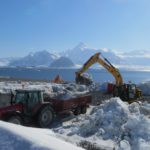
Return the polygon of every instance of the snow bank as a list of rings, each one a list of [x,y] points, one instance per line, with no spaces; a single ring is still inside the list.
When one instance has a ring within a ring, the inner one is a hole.
[[[129,142],[131,144],[131,148],[135,150],[146,150],[150,149],[150,120],[143,115],[132,115],[134,116],[129,116],[128,121],[124,124],[123,129],[123,131],[122,138]]]
[[[111,140],[115,142],[114,147],[118,150],[149,150],[150,148],[150,120],[148,117],[150,114],[150,110],[148,113],[147,109],[150,108],[148,105],[144,104],[138,105],[140,104],[134,103],[130,105],[129,104],[122,101],[118,98],[113,98],[104,102],[102,105],[95,107],[89,116],[85,116],[81,119],[77,120],[80,121],[77,123],[73,121],[72,120],[72,125],[70,122],[70,127],[65,127],[60,129],[61,133],[63,133],[67,132],[67,135],[72,136],[72,137],[77,136],[82,139],[83,138],[91,142],[98,144],[100,140]]]
[[[11,91],[18,89],[22,89],[24,84],[25,83],[20,84],[22,83],[14,82],[9,82],[11,81],[7,82],[0,82],[0,93],[11,93]]]
[[[82,150],[82,148],[77,147],[69,143],[63,141],[57,138],[56,137],[54,133],[50,130],[44,129],[38,129],[26,127],[21,126],[8,123],[7,123],[0,121],[0,149],[3,150]]]
[[[127,121],[129,113],[127,105],[125,103],[118,99],[112,98],[107,104],[107,102],[103,105],[99,107],[96,107],[94,111],[93,109],[93,114],[90,116],[89,117],[88,121],[81,125],[79,129],[79,133],[83,136],[89,136],[95,134],[97,135],[95,136],[100,136],[102,135],[104,139],[115,138],[119,136],[122,131],[121,128],[122,125]]]

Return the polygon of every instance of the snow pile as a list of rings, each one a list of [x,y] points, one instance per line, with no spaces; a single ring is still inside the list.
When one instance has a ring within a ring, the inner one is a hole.
[[[150,81],[146,81],[148,82],[144,82],[140,84],[139,85],[140,90],[141,89],[143,94],[146,95],[150,95]]]
[[[145,104],[140,105],[136,103],[134,103],[130,105],[122,101],[118,98],[112,98],[101,105],[94,108],[89,116],[85,116],[81,119],[79,119],[80,124],[73,121],[69,128],[65,127],[60,129],[61,133],[67,133],[71,137],[78,136],[78,138],[84,138],[84,139],[94,143],[99,144],[99,141],[103,140],[105,141],[110,140],[114,142],[115,142],[114,147],[118,150],[125,150],[123,149],[132,150],[149,150],[150,148],[150,120],[147,115],[150,115],[150,110],[148,113],[147,109],[150,108],[149,106],[145,107],[147,105]]]
[[[62,99],[67,99],[75,97],[79,95],[83,95],[89,92],[89,91],[86,86],[82,85],[78,85],[74,83],[62,84],[49,83],[43,82],[30,82],[12,81],[13,82],[7,81],[9,82],[5,81],[7,82],[0,82],[0,93],[5,93],[9,94],[17,89],[34,90],[40,90],[44,91],[44,93],[52,97],[56,97]]]
[[[92,75],[91,75],[87,73],[82,73],[82,75],[83,77],[88,79],[92,81],[93,79],[92,80]]]
[[[88,90],[87,86],[83,85],[79,85],[74,83],[69,83],[65,85],[64,86],[64,92],[69,95],[73,97],[75,97],[79,95],[84,95],[90,91]],[[67,97],[63,98],[66,99],[66,98]]]
[[[150,149],[150,120],[143,115],[131,115],[133,116],[129,116],[128,121],[124,124],[123,129],[122,139],[120,139],[121,140],[123,139],[124,140],[128,141],[131,145],[131,148],[135,150],[146,150]]]
[[[21,126],[8,123],[7,123],[0,121],[0,149],[3,150],[43,150],[68,150],[66,149],[73,150],[82,150],[82,148],[77,147],[69,143],[63,141],[57,138],[56,137],[54,133],[50,130],[44,129],[38,129],[26,127]]]
[[[150,103],[146,102],[145,102],[141,104],[140,107],[140,113],[145,115],[149,117],[150,119]]]
[[[17,89],[22,89],[24,85],[24,83],[22,84],[18,82],[12,82],[14,81],[10,82],[11,81],[7,82],[0,82],[0,93],[8,93],[8,94],[12,92],[10,91],[13,91]]]
[[[95,134],[97,135],[95,136],[100,136],[102,135],[104,139],[115,138],[119,136],[122,131],[121,126],[127,121],[129,113],[128,108],[128,107],[125,103],[118,99],[111,99],[109,102],[99,107],[96,107],[94,111],[93,109],[93,113],[85,123],[80,126],[79,131],[79,133],[83,136],[89,136]]]
[[[24,88],[27,89],[37,89],[44,90],[44,93],[49,96],[53,98],[62,99],[60,100],[65,100],[76,97],[80,95],[83,95],[89,92],[86,86],[82,85],[78,85],[74,83],[62,84],[49,83],[49,84],[38,85],[34,86],[36,85],[30,85],[27,87]]]

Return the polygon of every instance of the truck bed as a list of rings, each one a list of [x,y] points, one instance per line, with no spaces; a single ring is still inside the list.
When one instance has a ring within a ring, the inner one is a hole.
[[[75,108],[82,106],[80,107],[84,106],[88,106],[91,102],[92,100],[92,96],[90,95],[83,95],[85,96],[80,96],[73,98],[69,99],[65,99],[61,100],[63,99],[52,98],[48,97],[44,98],[44,101],[49,102],[52,104],[53,108],[56,113],[60,113],[64,111],[76,109]]]

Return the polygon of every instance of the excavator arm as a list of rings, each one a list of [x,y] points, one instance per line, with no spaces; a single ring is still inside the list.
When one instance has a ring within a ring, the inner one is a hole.
[[[117,86],[119,86],[123,85],[123,79],[118,69],[113,66],[105,57],[104,60],[100,58],[98,60],[98,63],[102,65],[106,70],[107,68],[107,72],[108,71],[114,76],[116,83]]]
[[[82,76],[82,72],[83,73],[91,66],[96,63],[99,63],[101,65],[109,72],[113,75],[116,81],[116,85],[119,86],[121,86],[123,84],[123,80],[121,75],[118,69],[113,66],[106,58],[100,58],[100,54],[102,53],[97,53],[91,57],[90,58],[83,66],[77,73],[76,71],[76,82],[78,83],[82,83],[80,82],[84,81]],[[85,82],[84,84],[86,84]],[[81,80],[83,81],[80,81]]]
[[[117,96],[121,98],[122,100],[127,101],[130,103],[139,98],[142,96],[142,93],[140,89],[135,86],[137,85],[133,84],[127,84],[123,83],[123,79],[118,69],[113,66],[108,60],[101,55],[101,53],[97,53],[91,57],[83,66],[77,73],[76,71],[76,81],[77,83],[89,85],[92,82],[88,82],[91,80],[89,80],[83,76],[82,75],[89,67],[96,63],[98,63],[103,66],[106,70],[112,74],[115,79],[116,83],[113,87],[113,91],[112,92],[113,96]]]

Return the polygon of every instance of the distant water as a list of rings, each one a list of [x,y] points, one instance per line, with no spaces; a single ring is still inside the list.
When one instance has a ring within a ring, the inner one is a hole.
[[[66,81],[74,81],[75,79],[75,72],[78,70],[74,69],[54,69],[44,68],[40,69],[34,68],[0,68],[0,76],[7,76],[15,78],[29,79],[46,80],[53,80],[57,74],[61,75],[62,79]],[[150,72],[138,71],[120,71],[122,75],[125,82],[131,81],[135,83],[139,83],[145,81],[150,80]],[[111,74],[104,70],[92,69],[91,69],[87,71],[92,77],[94,81],[99,82],[111,81],[115,81],[115,80]]]

